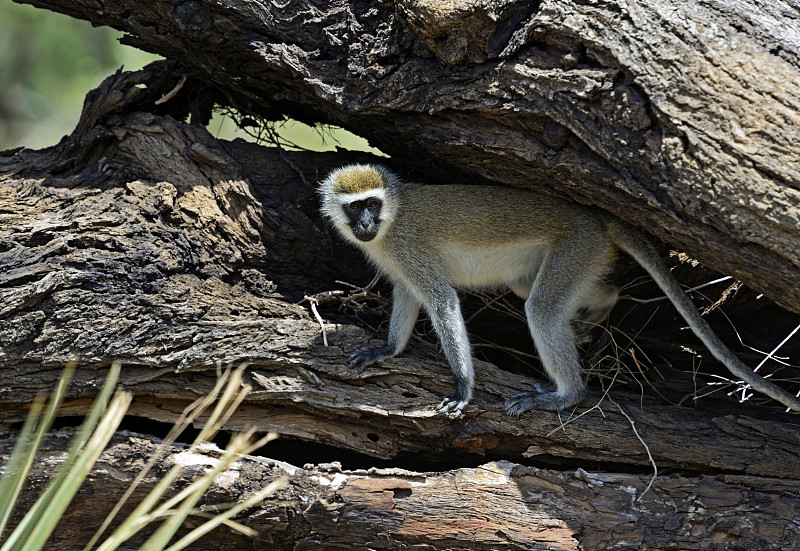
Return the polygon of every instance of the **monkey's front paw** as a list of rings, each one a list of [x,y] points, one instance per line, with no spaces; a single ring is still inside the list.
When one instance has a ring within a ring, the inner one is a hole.
[[[537,383],[536,385],[537,391],[520,393],[513,396],[506,402],[505,406],[506,412],[510,415],[518,416],[530,410],[561,411],[579,402],[584,394],[565,395],[557,392],[543,390]]]
[[[379,364],[391,353],[392,347],[387,344],[385,346],[373,349],[369,349],[363,348],[355,350],[349,357],[347,363],[348,367],[353,367],[359,373],[368,367]]]
[[[440,404],[436,408],[436,412],[444,414],[449,414],[455,417],[460,417],[463,413],[463,408],[469,403],[469,399],[465,399],[458,394],[452,394],[445,397]]]

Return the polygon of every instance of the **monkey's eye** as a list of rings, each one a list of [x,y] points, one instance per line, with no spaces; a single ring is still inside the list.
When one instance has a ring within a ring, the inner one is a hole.
[[[378,200],[373,198],[368,201],[367,206],[369,209],[373,209],[377,208],[380,204]]]
[[[353,202],[352,202],[348,205],[350,209],[355,210],[357,210],[361,208],[360,202],[359,201],[355,201]]]

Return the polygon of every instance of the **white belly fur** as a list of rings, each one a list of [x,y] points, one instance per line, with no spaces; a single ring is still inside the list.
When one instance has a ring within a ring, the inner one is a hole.
[[[459,246],[448,247],[442,254],[449,283],[454,287],[461,289],[486,289],[510,287],[517,292],[515,288],[530,286],[536,275],[548,248],[543,244],[523,242],[495,246],[487,250],[473,250],[467,247]]]

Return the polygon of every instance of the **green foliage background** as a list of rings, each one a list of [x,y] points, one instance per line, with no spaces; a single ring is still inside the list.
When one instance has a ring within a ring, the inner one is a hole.
[[[56,144],[65,135],[72,131],[79,117],[85,94],[121,66],[128,70],[137,70],[160,57],[120,44],[118,40],[122,33],[105,27],[93,28],[90,23],[27,5],[20,5],[7,0],[0,0],[0,151],[21,146],[36,149]],[[276,126],[276,133],[285,141],[306,149],[329,151],[339,147],[382,154],[361,138],[337,127],[312,127],[290,119]],[[236,137],[251,138],[238,130],[229,118],[217,115],[209,124],[208,130],[217,137],[228,139]]]
[[[21,146],[39,148],[55,144],[74,128],[79,116],[85,94],[120,66],[134,70],[159,57],[120,44],[117,39],[122,33],[106,28],[93,28],[89,23],[27,5],[14,4],[9,0],[0,0],[0,150]]]

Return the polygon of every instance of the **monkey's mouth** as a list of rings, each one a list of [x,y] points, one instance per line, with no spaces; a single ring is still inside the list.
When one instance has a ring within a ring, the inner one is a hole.
[[[353,228],[353,233],[355,237],[359,240],[364,242],[368,242],[374,239],[378,232],[379,228],[378,224],[371,224],[366,227],[357,227]]]

